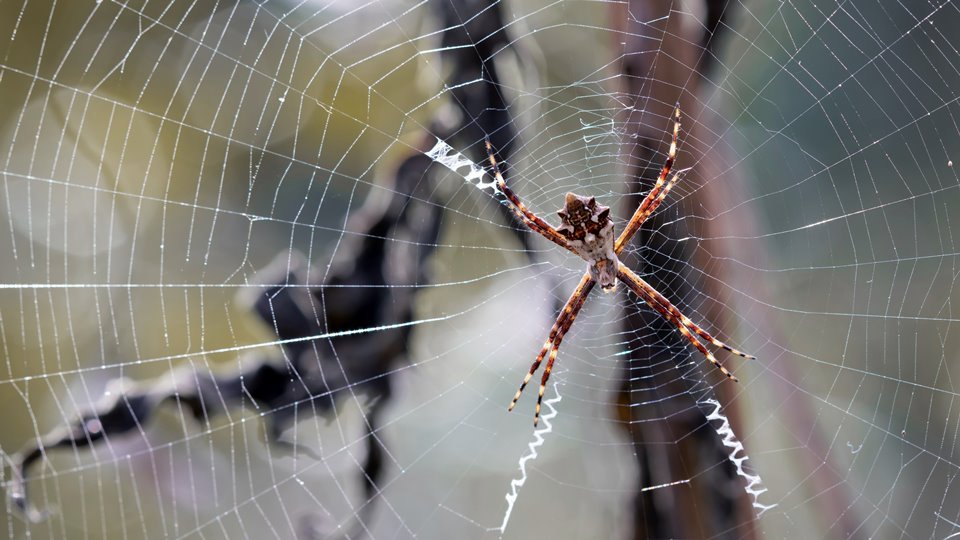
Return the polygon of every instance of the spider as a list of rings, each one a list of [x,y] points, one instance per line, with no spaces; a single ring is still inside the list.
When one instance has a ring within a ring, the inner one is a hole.
[[[679,173],[666,181],[675,160],[680,126],[680,109],[677,105],[674,110],[674,123],[669,154],[654,186],[636,210],[623,231],[614,239],[612,221],[609,216],[609,207],[597,204],[595,197],[585,197],[570,193],[566,194],[564,208],[558,212],[562,223],[560,227],[555,228],[528,209],[505,182],[490,141],[486,140],[486,148],[498,190],[502,193],[516,217],[532,230],[585,260],[588,266],[586,272],[560,312],[543,346],[515,395],[508,409],[512,411],[524,390],[544,359],[549,355],[541,380],[534,418],[534,427],[538,424],[542,400],[561,342],[575,320],[594,286],[599,283],[604,292],[613,292],[619,280],[678,329],[684,337],[730,380],[739,380],[722,365],[694,334],[699,336],[711,344],[747,359],[756,358],[729,346],[715,338],[680,312],[672,303],[634,272],[619,261],[618,256],[650,215],[656,210],[678,179]]]

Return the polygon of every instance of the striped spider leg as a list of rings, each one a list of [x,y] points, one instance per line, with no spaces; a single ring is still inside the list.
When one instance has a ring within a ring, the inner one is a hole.
[[[490,142],[485,143],[498,188],[506,198],[517,217],[533,230],[588,262],[587,271],[559,314],[545,342],[507,410],[513,409],[526,386],[545,358],[547,363],[542,376],[535,410],[534,425],[538,424],[542,400],[561,342],[577,317],[593,287],[599,282],[605,292],[612,292],[619,280],[663,317],[676,326],[683,336],[715,366],[730,379],[736,381],[736,377],[720,364],[694,334],[699,336],[711,344],[748,359],[756,358],[735,349],[716,339],[684,315],[661,294],[618,260],[618,256],[640,228],[643,223],[659,206],[678,179],[678,173],[667,181],[675,159],[680,125],[680,109],[676,107],[674,113],[674,124],[669,154],[654,186],[639,206],[619,236],[613,240],[613,224],[609,216],[609,208],[598,204],[593,197],[582,197],[569,192],[566,196],[564,208],[558,212],[563,224],[555,229],[528,209],[505,183]]]
[[[713,345],[724,349],[732,353],[748,359],[756,358],[731,347],[716,339],[697,325],[684,315],[664,297],[644,280],[623,264],[619,265],[618,278],[632,291],[662,316],[677,327],[684,337],[688,340],[716,367],[726,376],[735,382],[739,381],[736,377],[717,361],[713,354],[692,334],[691,330]]]

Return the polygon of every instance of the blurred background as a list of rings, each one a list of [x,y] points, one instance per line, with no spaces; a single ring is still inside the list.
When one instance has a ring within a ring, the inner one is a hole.
[[[959,153],[960,15],[954,2],[786,2],[400,1],[137,2],[24,0],[0,2],[0,228],[0,446],[5,507],[0,528],[10,538],[531,538],[765,537],[944,538],[960,532],[960,425],[955,298],[960,235]],[[678,184],[623,257],[688,316],[758,361],[717,355],[741,380],[729,382],[623,287],[615,294],[594,293],[563,343],[546,397],[557,414],[534,435],[532,389],[509,416],[505,410],[584,265],[515,222],[492,194],[424,157],[439,137],[481,165],[484,135],[500,150],[509,183],[531,209],[552,223],[569,190],[612,206],[619,231],[667,158],[674,103],[682,108]],[[763,493],[752,496],[708,414],[719,401]],[[252,384],[252,366],[270,366],[271,385]],[[281,323],[289,312],[306,316],[293,335]],[[20,460],[36,447],[41,456],[20,472]],[[504,496],[524,477],[515,502]],[[536,460],[520,461],[539,440]]]

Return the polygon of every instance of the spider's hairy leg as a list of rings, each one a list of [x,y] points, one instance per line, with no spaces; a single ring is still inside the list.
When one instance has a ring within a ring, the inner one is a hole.
[[[583,306],[586,299],[596,282],[585,273],[574,291],[559,314],[540,352],[536,358],[507,410],[513,410],[522,393],[545,357],[550,355],[544,377],[541,382],[540,396],[542,397],[545,385],[556,357],[560,342],[573,323]],[[535,417],[535,426],[538,419]],[[539,402],[537,412],[539,411]]]
[[[560,330],[554,338],[548,361],[541,379],[535,411],[534,422],[534,428],[538,425],[539,418],[544,394],[546,389],[546,385],[549,379],[559,350],[560,344],[572,325],[583,306],[589,293],[596,281],[591,278],[586,283],[584,290],[568,315]]]
[[[508,408],[508,411],[512,411],[533,375],[539,367],[543,359],[552,347],[552,340],[555,336],[561,319],[560,318],[556,321],[548,339],[533,363],[515,395],[511,403]]]
[[[622,281],[638,296],[670,322],[675,325],[682,335],[716,367],[726,376],[737,383],[738,378],[723,366],[714,356],[690,331],[685,325],[682,318],[686,318],[668,301],[658,293],[654,295],[656,291],[628,268],[621,264],[618,278]]]
[[[665,199],[671,188],[675,185],[679,178],[679,173],[676,173],[664,186],[661,182],[652,189],[649,196],[653,197],[652,201],[647,208],[639,217],[640,223],[645,222],[649,217]],[[618,254],[624,249],[630,238],[624,238],[626,234],[621,234],[615,245],[615,249]]]
[[[747,359],[756,359],[756,357],[738,350],[720,341],[704,330],[683,314],[658,291],[643,280],[627,269],[634,277],[635,282],[646,291],[647,295],[673,314],[675,318],[679,319],[682,324],[715,346]]]
[[[547,382],[550,376],[554,362],[557,356],[559,349],[559,344],[566,332],[565,331],[558,335],[558,340],[551,349],[548,361],[541,379],[541,383],[539,388],[537,401],[536,405],[533,425],[537,428],[541,410],[543,397],[545,392]],[[569,325],[567,325],[565,329],[569,330]]]
[[[502,174],[491,143],[489,139],[485,139],[485,146],[496,182],[497,188],[504,196],[510,204],[511,209],[520,221],[542,236],[567,250],[572,251],[570,246],[562,235],[548,223],[528,209],[525,205],[506,183]]]
[[[756,359],[756,356],[751,355],[738,350],[718,340],[700,327],[687,317],[680,313],[682,323],[687,327],[715,346],[719,347],[729,352],[747,359]],[[662,296],[658,292],[657,296]]]
[[[638,231],[643,223],[650,215],[676,181],[676,176],[665,189],[661,189],[668,178],[676,157],[678,139],[680,127],[680,109],[678,104],[674,110],[674,125],[669,153],[656,182],[654,187],[634,213],[617,239],[616,244],[617,253],[619,253]]]
[[[512,410],[515,406],[525,388],[547,354],[554,348],[559,336],[560,340],[572,324],[596,282],[588,274],[584,274],[576,289],[572,294],[559,314],[541,350],[520,386],[507,410]]]

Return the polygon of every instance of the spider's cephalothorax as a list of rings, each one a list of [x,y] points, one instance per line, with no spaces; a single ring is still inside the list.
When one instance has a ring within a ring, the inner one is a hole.
[[[633,271],[618,261],[618,256],[644,223],[662,202],[679,177],[676,173],[668,180],[676,155],[680,123],[680,111],[678,106],[674,111],[674,123],[668,156],[653,187],[638,207],[617,238],[613,238],[613,224],[609,217],[609,208],[598,204],[593,197],[582,197],[569,192],[566,196],[565,207],[559,213],[563,224],[556,229],[527,208],[504,180],[490,142],[486,142],[489,160],[496,180],[496,187],[518,219],[531,229],[559,246],[572,252],[587,261],[589,270],[584,275],[558,316],[540,352],[531,366],[508,409],[512,410],[524,389],[545,358],[547,363],[541,380],[533,424],[538,422],[543,395],[562,341],[584,304],[594,285],[598,283],[606,290],[612,290],[618,281],[622,281],[631,291],[677,328],[682,335],[730,380],[737,381],[736,377],[719,362],[699,339],[745,358],[755,358],[718,340],[682,313],[664,296]]]
[[[613,233],[613,223],[609,216],[609,207],[597,204],[595,197],[585,197],[567,192],[564,209],[557,212],[563,224],[557,229],[568,241],[573,251],[587,262],[590,276],[597,281],[605,292],[610,292],[616,287],[619,262],[615,250],[615,239]]]

